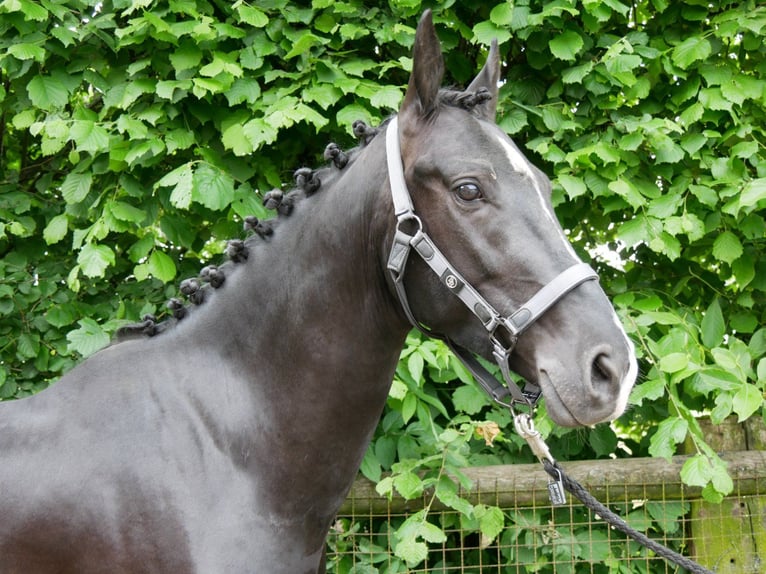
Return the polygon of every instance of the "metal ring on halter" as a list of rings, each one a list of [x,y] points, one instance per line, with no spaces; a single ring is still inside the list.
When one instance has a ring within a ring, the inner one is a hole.
[[[422,221],[418,215],[412,212],[407,212],[400,215],[397,219],[396,227],[396,231],[402,232],[408,235],[413,236],[418,232],[423,232],[423,226]],[[415,223],[415,229],[413,233],[410,233],[402,229],[402,225],[413,220]]]

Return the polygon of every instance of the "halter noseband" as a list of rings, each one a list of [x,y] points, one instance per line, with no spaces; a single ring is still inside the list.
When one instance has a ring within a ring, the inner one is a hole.
[[[388,172],[397,225],[387,265],[401,305],[410,323],[429,336],[445,340],[450,348],[495,402],[510,407],[516,404],[524,404],[533,409],[542,392],[537,385],[527,382],[523,391],[511,378],[509,360],[519,336],[536,320],[567,293],[586,281],[599,279],[589,264],[581,263],[569,267],[544,286],[516,311],[506,317],[502,315],[467,282],[438,249],[423,228],[422,222],[415,213],[411,198],[404,178],[399,139],[397,117],[389,122],[386,137],[386,147]],[[485,327],[493,349],[493,356],[500,369],[505,385],[496,380],[468,350],[457,345],[448,338],[435,333],[416,319],[410,307],[403,282],[406,264],[413,249],[439,277],[443,284],[463,302]],[[510,404],[503,402],[507,395],[511,395]]]

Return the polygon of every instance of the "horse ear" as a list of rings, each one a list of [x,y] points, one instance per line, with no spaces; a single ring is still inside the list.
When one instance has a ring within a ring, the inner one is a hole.
[[[438,94],[444,73],[444,65],[439,41],[433,24],[431,11],[426,9],[417,27],[413,52],[413,67],[408,86],[400,111],[403,118],[411,118],[416,121],[421,118],[427,117],[434,112],[438,104]]]
[[[497,105],[497,99],[499,87],[500,71],[500,60],[498,43],[495,38],[491,44],[486,63],[482,69],[466,90],[475,92],[482,88],[486,88],[492,96],[489,100],[475,107],[481,118],[491,121],[495,120]]]

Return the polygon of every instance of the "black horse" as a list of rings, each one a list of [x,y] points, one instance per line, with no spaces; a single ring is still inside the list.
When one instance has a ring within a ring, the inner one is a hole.
[[[443,337],[467,357],[469,351],[508,366],[542,389],[551,418],[563,425],[591,425],[621,414],[637,372],[633,349],[592,272],[577,259],[552,212],[547,178],[530,164],[494,122],[500,66],[495,44],[484,68],[465,92],[440,91],[444,63],[429,12],[417,29],[412,76],[399,115],[377,131],[359,126],[364,144],[348,155],[330,145],[327,156],[334,162],[318,172],[300,171],[300,188],[288,194],[271,193],[267,201],[282,213],[277,228],[251,219],[252,238],[233,245],[227,268],[205,270],[206,287],[192,279],[183,288],[200,305],[190,310],[175,305],[176,320],[158,325],[148,320],[139,327],[149,336],[127,336],[89,358],[37,397],[0,405],[0,574],[187,573],[321,573],[326,532],[352,482],[383,407],[404,340],[413,323]]]

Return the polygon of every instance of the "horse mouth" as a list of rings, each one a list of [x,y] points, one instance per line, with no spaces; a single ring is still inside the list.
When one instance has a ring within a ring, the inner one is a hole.
[[[580,422],[568,407],[557,391],[555,386],[545,371],[541,371],[538,383],[543,393],[545,400],[546,409],[548,414],[554,422],[563,427],[570,427],[587,426]]]
[[[577,391],[578,385],[568,377],[552,377],[547,371],[540,369],[538,383],[545,399],[547,413],[555,423],[563,427],[573,427],[590,426],[616,418],[622,411],[616,402],[609,401],[607,397],[594,396],[592,392],[584,389]],[[573,389],[568,392],[559,392],[559,389]]]

